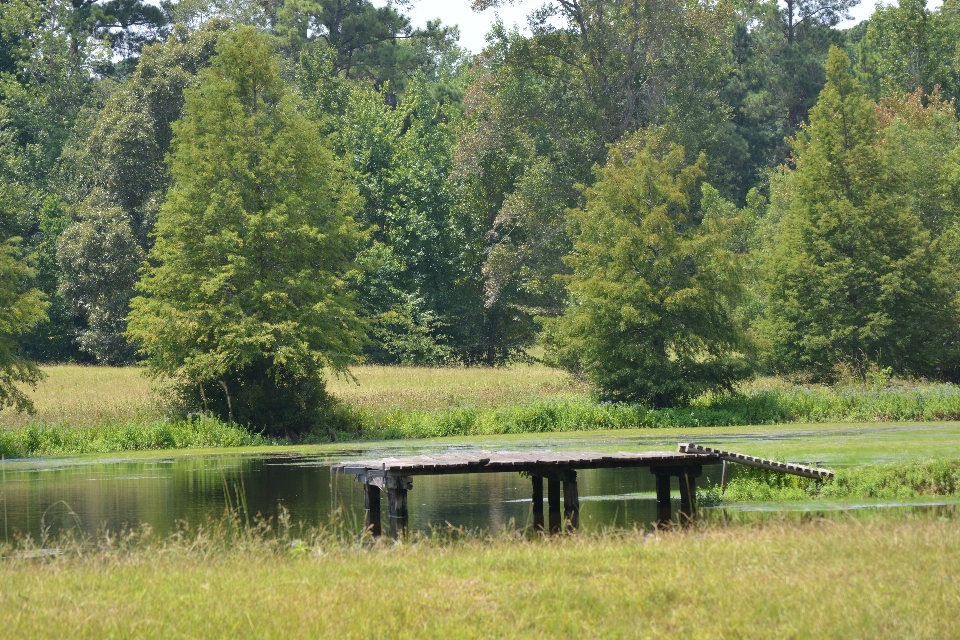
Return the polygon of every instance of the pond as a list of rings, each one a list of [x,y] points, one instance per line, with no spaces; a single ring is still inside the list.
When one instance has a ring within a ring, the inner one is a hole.
[[[52,534],[75,527],[89,534],[147,524],[160,536],[173,532],[182,522],[195,526],[224,515],[226,509],[245,505],[249,514],[273,519],[284,509],[294,524],[323,525],[335,517],[358,531],[363,525],[362,487],[349,476],[331,474],[331,465],[350,459],[473,450],[574,450],[613,451],[676,450],[676,434],[574,434],[370,444],[359,446],[261,450],[250,452],[144,454],[139,456],[77,457],[58,459],[5,461],[0,482],[4,539],[27,535],[37,539],[44,530]],[[531,525],[530,481],[516,473],[416,477],[409,495],[410,527],[422,531],[450,525],[476,531],[521,528]],[[654,478],[648,469],[603,469],[579,471],[582,528],[649,526],[656,518]],[[848,429],[826,433],[793,431],[783,434],[712,433],[702,444],[725,446],[736,443],[738,449],[763,456],[765,447],[782,447],[798,453],[797,461],[846,463],[835,442],[856,442],[864,434]],[[745,513],[890,509],[942,509],[952,514],[957,506],[949,500],[935,503],[849,503],[786,505],[735,505],[722,512],[742,519]],[[795,441],[812,439],[822,444],[805,457]],[[874,429],[869,434],[870,442],[881,442],[878,457],[885,459],[889,447]],[[708,481],[719,482],[719,465],[704,468]],[[915,441],[918,434],[904,426],[901,436]],[[813,451],[825,451],[819,459]]]

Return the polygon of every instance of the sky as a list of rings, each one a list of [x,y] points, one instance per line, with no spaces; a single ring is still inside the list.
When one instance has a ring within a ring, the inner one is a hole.
[[[475,53],[480,51],[485,44],[484,37],[498,13],[508,27],[516,24],[523,29],[526,25],[526,14],[543,4],[543,0],[516,0],[514,5],[506,4],[498,10],[488,10],[478,13],[470,9],[471,0],[414,0],[413,8],[409,13],[414,26],[422,26],[429,20],[440,18],[444,24],[455,24],[459,26],[461,34],[460,45]],[[868,17],[873,11],[876,4],[875,0],[865,0],[852,10],[853,20],[840,26],[848,27]],[[943,0],[928,0],[928,6],[932,8],[940,6]],[[385,0],[374,0],[374,4],[381,5],[385,4]],[[888,0],[882,4],[891,4]]]

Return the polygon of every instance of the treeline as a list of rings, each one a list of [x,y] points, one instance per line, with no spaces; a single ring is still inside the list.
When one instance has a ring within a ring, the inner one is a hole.
[[[173,382],[181,402],[242,421],[296,428],[326,400],[319,373],[357,363],[500,365],[544,345],[546,361],[592,379],[605,399],[671,407],[760,371],[825,380],[874,368],[950,380],[960,374],[957,208],[960,204],[960,137],[955,100],[960,89],[960,5],[950,0],[934,11],[918,0],[883,8],[851,30],[837,29],[854,0],[713,3],[553,0],[530,14],[528,34],[495,25],[483,52],[472,56],[457,46],[457,29],[436,22],[415,30],[398,2],[377,7],[367,0],[185,0],[155,6],[133,0],[8,0],[0,16],[0,404],[28,402],[11,383],[36,379],[35,361],[126,364],[139,360]],[[496,7],[499,0],[475,0],[474,8]]]

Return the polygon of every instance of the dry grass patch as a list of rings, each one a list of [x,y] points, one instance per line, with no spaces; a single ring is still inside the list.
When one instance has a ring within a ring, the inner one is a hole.
[[[39,421],[52,424],[68,424],[72,426],[89,426],[111,423],[143,422],[163,418],[152,389],[153,383],[144,375],[139,367],[108,367],[65,365],[40,367],[46,376],[33,391],[27,391],[35,406],[37,412],[32,416],[16,413],[9,409],[0,411],[0,424],[7,426],[20,426],[29,422]]]
[[[589,388],[564,372],[538,365],[518,364],[501,368],[471,368],[455,367],[443,368],[364,366],[353,369],[357,382],[341,378],[330,378],[328,388],[336,397],[361,409],[373,411],[416,410],[437,410],[466,406],[481,408],[494,408],[514,404],[524,404],[539,400],[581,398],[589,395]]]

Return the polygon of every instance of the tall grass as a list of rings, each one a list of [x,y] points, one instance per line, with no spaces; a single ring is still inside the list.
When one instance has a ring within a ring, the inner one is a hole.
[[[834,479],[817,480],[736,465],[733,476],[724,492],[716,484],[700,489],[700,498],[706,504],[720,504],[726,502],[768,501],[773,502],[826,499],[906,499],[935,496],[955,496],[960,494],[960,458],[872,465],[837,470]]]
[[[179,421],[156,420],[151,422],[123,423],[112,422],[90,426],[76,426],[61,424],[30,423],[17,428],[0,430],[0,454],[7,458],[17,458],[89,453],[102,453],[159,449],[173,449],[252,446],[270,444],[269,440],[238,425],[227,424],[214,418],[201,416]]]
[[[880,388],[850,387],[835,389],[824,387],[799,387],[748,389],[736,394],[707,396],[697,399],[688,407],[655,410],[639,405],[619,405],[599,403],[587,397],[537,400],[495,408],[464,406],[433,410],[357,410],[352,421],[358,428],[357,434],[372,439],[410,438],[618,429],[764,425],[789,423],[925,421],[960,420],[960,388],[952,383]]]
[[[390,439],[652,428],[674,428],[764,425],[792,423],[867,423],[901,421],[960,420],[960,387],[952,384],[888,382],[831,387],[790,385],[776,379],[761,379],[745,385],[735,394],[702,396],[686,407],[656,410],[638,405],[598,403],[587,387],[556,371],[531,364],[498,369],[387,367],[358,367],[355,380],[332,378],[328,386],[338,402],[330,427],[343,439],[386,440]],[[33,417],[0,411],[0,453],[12,457],[167,448],[234,446],[269,443],[243,428],[204,417],[177,423],[166,419],[146,380],[137,368],[46,367],[47,378],[33,394],[38,411]],[[323,428],[302,441],[323,442],[331,431]]]
[[[60,546],[58,555],[35,547],[4,549],[0,620],[5,636],[21,638],[54,637],[334,637],[461,638],[484,637],[862,637],[945,638],[960,628],[955,569],[960,563],[960,530],[954,523],[915,518],[823,521],[804,524],[708,527],[654,534],[626,531],[530,540],[508,535],[454,540],[421,538],[410,544],[363,545],[361,540],[290,528],[239,534],[208,528],[157,541],[147,532],[102,536],[85,544]]]

